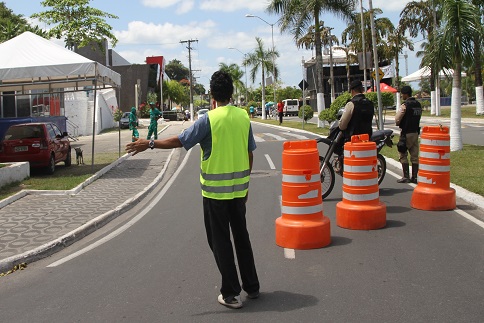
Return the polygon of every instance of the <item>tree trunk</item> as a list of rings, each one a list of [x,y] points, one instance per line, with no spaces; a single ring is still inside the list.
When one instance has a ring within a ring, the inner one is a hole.
[[[319,21],[319,13],[316,9],[314,14],[315,24],[315,38],[316,60],[316,75],[317,73],[316,82],[317,105],[318,113],[318,117],[325,108],[323,85],[322,47],[321,36]],[[318,119],[318,127],[323,127],[324,125],[322,121]]]
[[[475,76],[476,108],[476,115],[484,115],[484,100],[482,75],[481,54],[481,46],[477,45],[479,44],[480,37],[476,34],[474,38],[475,52],[474,62],[475,66]]]
[[[454,71],[452,88],[451,107],[450,134],[450,151],[457,151],[462,150],[463,146],[462,140],[461,117],[461,75],[462,67],[460,62],[456,62]]]

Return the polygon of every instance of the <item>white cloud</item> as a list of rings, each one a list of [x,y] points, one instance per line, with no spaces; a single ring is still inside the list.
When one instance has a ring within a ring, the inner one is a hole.
[[[185,0],[143,0],[142,3],[143,5],[147,7],[158,8],[167,8],[172,6],[183,2]]]
[[[252,0],[203,0],[200,5],[200,9],[210,11],[219,11],[230,12],[244,9],[258,11],[264,11],[268,5],[268,1]]]
[[[194,1],[192,0],[189,1],[187,0],[183,1],[182,2],[176,11],[177,14],[181,14],[186,13],[190,11],[191,11],[194,6]]]
[[[177,25],[170,23],[159,24],[147,23],[140,21],[133,21],[128,24],[128,29],[123,31],[116,31],[115,34],[121,44],[130,44],[161,45],[169,47],[173,47],[178,46],[180,41],[189,39],[206,38],[212,34],[215,24],[211,20],[203,22],[192,22],[185,25]]]

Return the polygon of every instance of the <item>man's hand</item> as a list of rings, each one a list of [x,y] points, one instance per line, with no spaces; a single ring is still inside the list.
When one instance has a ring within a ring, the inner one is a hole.
[[[145,151],[149,146],[149,140],[144,139],[140,138],[133,138],[135,137],[132,138],[136,141],[126,144],[126,149],[127,153],[132,153],[133,156],[140,152]]]

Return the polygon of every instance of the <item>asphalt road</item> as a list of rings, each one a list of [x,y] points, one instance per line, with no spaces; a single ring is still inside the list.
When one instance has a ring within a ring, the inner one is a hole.
[[[176,168],[180,170],[173,181],[155,191],[138,206],[89,237],[51,257],[34,263],[25,270],[2,278],[0,288],[0,322],[222,322],[226,321],[275,322],[481,322],[484,315],[484,229],[462,217],[454,211],[436,212],[413,210],[409,205],[413,186],[398,183],[388,174],[381,186],[380,199],[387,207],[387,226],[380,230],[365,231],[341,229],[335,225],[335,208],[341,197],[341,177],[337,178],[335,190],[323,204],[324,213],[331,221],[331,245],[325,248],[310,250],[296,250],[294,259],[284,258],[284,249],[275,245],[274,221],[280,216],[282,138],[295,140],[299,133],[254,124],[253,129],[258,139],[250,188],[247,219],[261,285],[261,298],[248,301],[243,294],[244,308],[240,310],[227,309],[217,303],[220,278],[205,237],[198,179],[199,173],[199,146],[188,154],[181,150]],[[112,231],[131,222],[129,229],[94,249],[55,267],[46,267],[80,249],[107,238]],[[459,201],[459,208],[473,209]]]

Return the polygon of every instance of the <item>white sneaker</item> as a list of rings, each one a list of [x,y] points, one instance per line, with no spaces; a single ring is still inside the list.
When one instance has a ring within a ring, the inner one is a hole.
[[[231,296],[227,297],[224,299],[221,293],[218,297],[218,302],[222,305],[226,306],[230,308],[237,309],[242,307],[243,306],[240,296]]]

